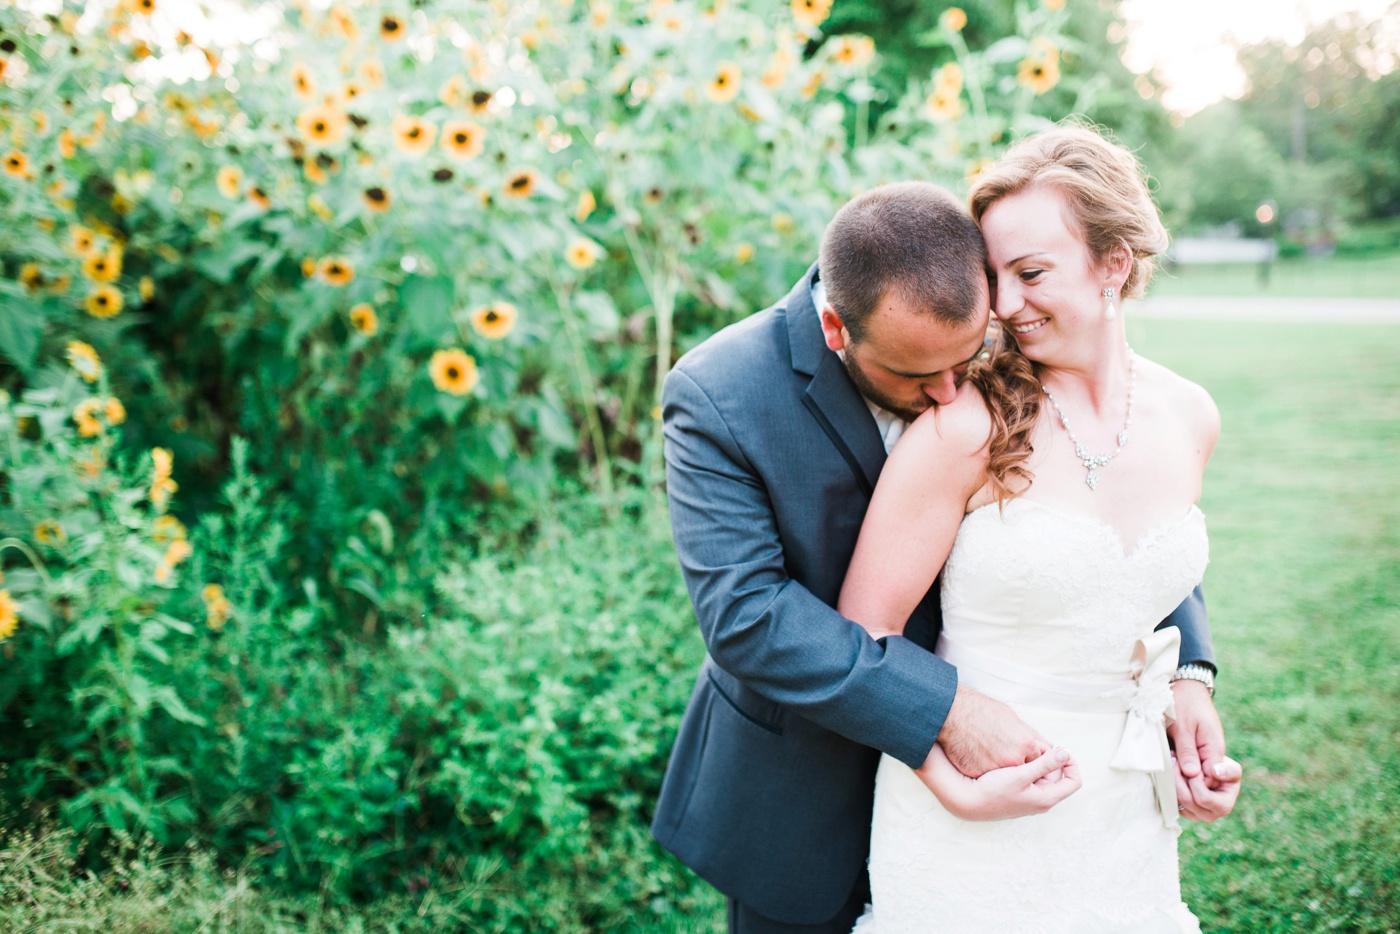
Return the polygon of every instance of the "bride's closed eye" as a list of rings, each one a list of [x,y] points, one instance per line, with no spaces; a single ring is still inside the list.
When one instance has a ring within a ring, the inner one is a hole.
[[[1032,282],[1039,278],[1044,271],[1041,269],[1031,269],[1029,270],[1024,270],[1019,273],[1019,278],[1024,282]]]

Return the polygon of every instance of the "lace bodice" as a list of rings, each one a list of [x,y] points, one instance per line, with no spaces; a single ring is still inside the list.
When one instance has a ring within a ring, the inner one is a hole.
[[[1200,582],[1209,557],[1204,517],[1193,504],[1183,516],[1153,527],[1128,551],[1115,528],[1092,517],[1068,514],[1028,498],[1008,500],[1000,514],[995,503],[971,512],[962,523],[942,576],[943,633],[967,648],[1051,674],[1073,677],[1121,674],[1136,640],[1150,633]]]

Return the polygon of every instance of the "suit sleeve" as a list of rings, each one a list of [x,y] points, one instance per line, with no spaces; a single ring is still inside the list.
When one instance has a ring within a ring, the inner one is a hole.
[[[849,739],[885,752],[916,768],[923,763],[936,740],[957,689],[956,669],[901,635],[877,641],[787,575],[776,519],[767,490],[702,387],[685,370],[670,373],[662,391],[668,494],[675,544],[702,635],[714,662],[756,692]]]
[[[1180,664],[1197,663],[1216,668],[1211,640],[1209,624],[1201,586],[1199,584],[1182,604],[1156,628],[1175,624],[1181,631],[1181,642],[1179,656]]]

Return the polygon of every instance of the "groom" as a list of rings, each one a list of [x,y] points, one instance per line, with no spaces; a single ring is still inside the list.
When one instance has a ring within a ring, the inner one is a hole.
[[[901,635],[875,640],[834,609],[863,518],[888,450],[906,423],[931,406],[951,402],[967,363],[981,351],[989,310],[985,247],[975,224],[949,192],[930,184],[909,182],[873,188],[843,208],[825,232],[818,264],[776,305],[720,332],[681,358],[664,383],[663,410],[668,491],[676,547],[708,652],[676,740],[651,829],[657,840],[728,897],[730,934],[847,934],[869,896],[866,868],[875,771],[880,751],[919,769],[937,740],[955,765],[969,776],[1031,760],[1049,745],[1006,706],[958,684],[956,669],[932,654],[941,621],[937,585],[930,590]],[[1180,795],[1187,816],[1210,820],[1230,811],[1238,783],[1203,779],[1199,757],[1211,771],[1224,754],[1223,733],[1203,682],[1175,682]],[[1182,628],[1181,660],[1214,668],[1200,589],[1164,622]]]

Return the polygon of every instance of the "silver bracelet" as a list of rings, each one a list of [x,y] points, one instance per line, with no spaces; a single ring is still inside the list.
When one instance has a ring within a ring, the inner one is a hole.
[[[1215,692],[1214,675],[1211,669],[1202,665],[1194,664],[1186,664],[1177,668],[1170,679],[1173,682],[1180,680],[1193,680],[1203,683],[1207,688],[1209,695],[1213,698]]]

